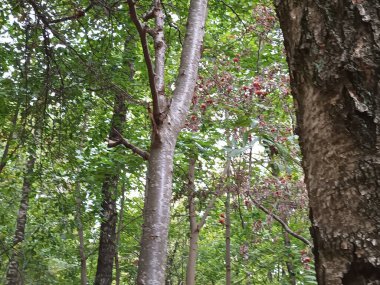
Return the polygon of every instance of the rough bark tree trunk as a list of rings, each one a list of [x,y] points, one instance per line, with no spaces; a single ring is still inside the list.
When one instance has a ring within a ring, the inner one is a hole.
[[[35,166],[37,154],[36,153],[36,141],[42,138],[42,134],[43,118],[36,115],[34,119],[35,123],[29,148],[29,154],[26,163],[26,169],[24,174],[20,205],[16,221],[16,228],[13,240],[13,246],[9,263],[6,274],[6,285],[22,285],[24,282],[19,264],[19,258],[25,236],[25,232],[29,203],[29,198],[32,187]],[[49,94],[50,86],[50,60],[45,56],[46,66],[44,73],[44,88],[37,101],[36,106],[43,106],[46,108],[44,105]],[[26,53],[27,58],[24,67],[25,86],[28,87],[28,66],[30,58],[29,51],[26,46]],[[17,122],[17,112],[15,119]],[[28,41],[26,38],[26,45]]]
[[[275,1],[284,36],[292,90],[297,112],[298,130],[303,157],[303,165],[310,203],[311,232],[314,242],[314,250],[318,283],[322,285],[339,284],[380,284],[380,198],[379,194],[380,161],[379,157],[380,141],[379,119],[380,113],[380,2],[376,0],[350,0],[333,1],[311,0],[304,1],[290,0]]]
[[[200,57],[200,50],[203,39],[206,14],[207,0],[192,0],[190,4],[186,36],[183,47],[179,72],[171,104],[167,104],[163,99],[164,93],[161,68],[163,63],[156,60],[156,74],[161,75],[157,81],[148,62],[148,72],[150,78],[153,101],[153,113],[152,119],[153,129],[149,160],[146,195],[144,209],[144,220],[138,271],[137,284],[149,285],[154,284],[165,284],[165,267],[166,263],[168,230],[170,218],[170,205],[172,185],[173,160],[174,150],[178,134],[184,124],[190,105],[196,82]],[[136,18],[133,1],[128,1],[130,6],[131,14],[134,18],[142,39],[142,44],[144,48],[144,31]],[[148,51],[145,49],[145,60],[150,60]],[[164,43],[159,41],[160,45],[156,45],[159,49]],[[156,25],[160,28],[160,19]]]
[[[116,250],[116,236],[117,214],[116,202],[117,196],[117,188],[119,177],[120,165],[115,165],[114,173],[107,174],[102,185],[102,193],[103,197],[102,206],[102,213],[101,215],[102,219],[100,233],[99,248],[97,268],[95,280],[95,285],[110,285],[112,282],[112,277],[113,267]],[[115,102],[109,137],[110,142],[117,141],[119,138],[126,119],[126,97],[120,94],[115,96]]]
[[[19,267],[19,257],[20,251],[22,247],[22,243],[25,237],[25,230],[27,218],[27,214],[29,206],[29,197],[31,190],[31,186],[33,178],[35,161],[36,161],[35,154],[32,150],[26,163],[26,171],[24,175],[22,190],[22,195],[19,210],[17,217],[16,228],[14,237],[13,242],[13,247],[6,275],[6,285],[20,285],[25,284]]]

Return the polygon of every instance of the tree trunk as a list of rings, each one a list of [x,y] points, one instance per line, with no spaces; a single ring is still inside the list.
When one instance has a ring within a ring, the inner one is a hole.
[[[199,231],[195,230],[190,233],[189,255],[188,259],[186,275],[186,285],[195,285],[196,269],[196,265],[198,249]]]
[[[144,220],[138,271],[137,284],[146,285],[156,284],[160,285],[165,283],[165,270],[167,251],[168,230],[170,218],[170,205],[172,186],[173,158],[177,136],[183,125],[189,109],[196,82],[200,57],[200,50],[203,39],[206,14],[207,0],[192,0],[190,4],[186,36],[184,41],[179,72],[170,107],[153,118],[153,131],[148,170],[147,186],[144,209]],[[153,114],[158,113],[155,105]],[[157,102],[157,98],[152,98]]]
[[[27,213],[29,205],[29,195],[31,191],[31,187],[34,171],[34,166],[36,160],[34,150],[29,156],[26,165],[26,172],[24,176],[23,184],[22,189],[22,195],[19,210],[17,217],[16,228],[13,243],[13,247],[6,275],[6,285],[20,285],[24,284],[24,283],[19,266],[19,257],[23,241],[25,237],[25,230],[27,218]]]
[[[102,189],[103,198],[102,207],[102,219],[100,233],[100,237],[98,259],[95,281],[95,285],[111,285],[112,281],[112,276],[113,266],[116,249],[116,233],[117,215],[116,202],[115,198],[119,175],[107,175],[103,184]]]
[[[199,230],[196,219],[196,213],[194,197],[195,193],[195,166],[196,160],[193,158],[191,158],[189,164],[188,181],[189,179],[188,188],[189,211],[190,229],[190,235],[189,254],[187,263],[186,278],[186,285],[195,285],[196,268],[196,264],[198,249]]]
[[[225,216],[225,235],[226,253],[225,257],[226,277],[226,285],[231,285],[231,225],[230,220],[231,222],[230,215],[230,198],[231,194],[229,189],[227,189],[227,194],[225,208],[226,211]]]
[[[215,202],[221,191],[218,189],[214,195],[209,201],[206,208],[203,213],[201,218],[199,222],[197,222],[196,214],[195,191],[195,167],[196,159],[191,157],[189,163],[188,182],[188,201],[190,228],[190,233],[189,254],[187,263],[186,278],[186,285],[192,285],[196,284],[196,266],[198,251],[198,247],[199,235],[201,230],[205,224],[208,217],[215,204]]]
[[[311,231],[314,242],[317,278],[319,284],[380,284],[380,199],[379,192],[380,162],[379,157],[380,139],[379,119],[380,115],[380,4],[378,0],[327,1],[317,0],[309,1],[284,0],[276,2],[277,10],[284,36],[290,73],[291,85],[297,111],[298,130],[303,157],[303,165],[310,203]]]
[[[77,181],[75,187],[75,192],[76,198],[75,196],[76,204],[76,220],[79,242],[79,252],[81,267],[81,285],[87,285],[88,281],[87,276],[87,259],[85,251],[84,237],[84,233],[82,219],[82,210],[83,212],[82,199],[81,186],[79,181]]]
[[[112,274],[114,261],[116,250],[116,236],[117,214],[116,202],[117,196],[117,187],[119,178],[120,166],[116,162],[114,172],[114,173],[106,175],[102,188],[103,201],[102,202],[102,219],[100,233],[98,261],[95,281],[95,285],[111,285],[112,281]],[[126,98],[122,95],[116,95],[109,139],[111,141],[116,141],[119,139],[126,117]]]

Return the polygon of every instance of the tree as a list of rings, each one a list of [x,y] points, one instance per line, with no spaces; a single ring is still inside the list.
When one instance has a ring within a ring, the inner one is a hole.
[[[378,284],[380,280],[380,245],[378,240],[380,227],[380,203],[378,178],[380,170],[378,159],[380,132],[379,127],[380,37],[380,4],[377,0],[361,1],[276,1],[277,11],[284,37],[292,89],[297,111],[298,130],[303,157],[303,165],[310,202],[311,233],[314,241],[314,250],[318,284]]]
[[[194,0],[190,1],[187,29],[182,52],[178,76],[170,103],[165,93],[164,69],[165,47],[163,31],[163,22],[164,16],[160,0],[153,1],[152,10],[144,16],[145,20],[155,18],[156,28],[153,37],[155,44],[155,64],[153,68],[146,40],[147,27],[141,23],[137,17],[135,3],[129,0],[128,4],[132,18],[139,33],[147,67],[153,104],[153,108],[151,116],[153,126],[148,168],[144,210],[144,220],[138,269],[137,284],[164,284],[168,231],[170,220],[170,207],[174,151],[178,135],[184,124],[191,102],[198,74],[198,67],[205,26],[207,4],[207,0]]]
[[[201,216],[200,221],[197,221],[196,193],[195,180],[196,158],[192,157],[189,159],[188,182],[187,186],[188,198],[188,206],[190,228],[189,251],[186,270],[186,285],[192,285],[196,284],[196,264],[198,252],[198,245],[200,232],[205,224],[210,212],[214,206],[216,200],[220,194],[221,190],[217,190],[214,194],[209,200],[206,207]],[[221,218],[219,222],[224,223],[224,219]]]

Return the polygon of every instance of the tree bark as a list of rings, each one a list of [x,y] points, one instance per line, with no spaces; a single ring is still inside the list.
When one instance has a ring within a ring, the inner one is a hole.
[[[379,120],[380,116],[380,2],[376,0],[327,1],[317,0],[298,1],[294,0],[276,1],[276,7],[284,37],[290,74],[291,85],[297,112],[298,130],[303,157],[303,165],[310,203],[311,232],[314,242],[317,278],[319,284],[380,284],[380,199],[379,192],[380,162],[379,158],[380,140]]]
[[[120,165],[115,164],[115,168],[114,173],[107,174],[103,183],[102,188],[103,201],[102,202],[102,211],[101,215],[102,219],[100,233],[99,250],[97,268],[95,280],[95,285],[111,285],[112,281],[112,275],[114,260],[116,252],[116,236],[117,214],[116,202],[117,196],[117,188],[119,177]],[[122,95],[116,95],[115,100],[113,115],[111,123],[111,128],[109,136],[109,141],[115,141],[119,140],[120,134],[126,119],[126,98]]]
[[[165,284],[165,267],[166,263],[168,230],[170,218],[170,205],[172,186],[173,158],[175,146],[178,134],[182,127],[187,116],[197,77],[201,46],[203,40],[207,0],[191,0],[186,34],[180,67],[175,89],[173,93],[172,102],[168,110],[163,110],[160,105],[159,115],[152,118],[153,128],[152,141],[150,151],[146,193],[144,209],[144,220],[138,271],[137,284],[149,285],[154,284]],[[157,100],[152,92],[153,100]],[[154,110],[153,114],[157,114],[157,110]]]
[[[24,284],[24,280],[23,280],[19,266],[19,257],[23,241],[25,237],[25,230],[27,218],[27,214],[29,206],[29,197],[31,190],[31,186],[33,178],[35,161],[36,161],[35,154],[33,150],[28,158],[26,165],[26,171],[24,177],[22,189],[22,195],[19,210],[17,217],[16,228],[13,243],[13,247],[6,275],[6,285],[20,285]]]

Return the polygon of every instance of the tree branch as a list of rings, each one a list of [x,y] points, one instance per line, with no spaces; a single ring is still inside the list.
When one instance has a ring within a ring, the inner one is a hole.
[[[159,124],[159,118],[160,112],[158,96],[158,92],[156,86],[155,73],[153,69],[153,66],[148,46],[147,37],[146,38],[147,30],[145,24],[142,24],[138,18],[134,1],[132,0],[127,0],[132,21],[135,25],[140,37],[144,57],[147,68],[150,88],[152,96],[153,106],[153,114],[156,124]]]
[[[131,150],[132,150],[132,152],[138,155],[144,159],[145,160],[149,160],[150,155],[149,152],[146,151],[139,148],[132,144],[121,135],[119,131],[115,128],[113,128],[113,130],[117,135],[120,138],[116,141],[109,140],[108,143],[108,147],[113,148],[111,147],[115,147],[121,144],[125,146],[127,148]]]
[[[248,30],[247,27],[243,21],[240,17],[238,13],[236,12],[232,6],[226,3],[224,2],[226,1],[220,0],[225,6],[229,8],[232,12],[238,19],[242,24],[244,26],[245,30]]]
[[[78,57],[81,62],[94,74],[97,80],[99,80],[101,76],[99,75],[98,70],[93,65],[88,63],[84,57],[74,48],[70,44],[58,31],[51,26],[49,21],[48,16],[44,15],[41,11],[42,10],[34,0],[26,0],[31,5],[35,12],[37,16],[42,22],[62,44],[63,44]],[[112,82],[107,82],[112,90],[114,90],[118,94],[125,96],[129,101],[134,103],[138,105],[143,105],[142,103],[134,99],[128,92],[118,85]]]
[[[187,22],[187,29],[182,51],[179,70],[173,93],[172,100],[167,117],[171,119],[171,125],[179,132],[184,123],[189,109],[197,78],[198,78],[198,68],[201,54],[201,50],[205,28],[205,21],[207,13],[207,0],[201,0],[193,1],[190,2],[189,14]]]
[[[165,60],[166,46],[164,34],[165,15],[163,11],[162,5],[160,0],[154,0],[154,4],[153,15],[155,19],[155,31],[152,36],[153,36],[155,52],[155,64],[154,68],[155,74],[155,84],[157,92],[159,109],[160,109],[160,115],[165,115],[168,108],[168,105],[165,96],[165,81],[164,83],[165,75]]]
[[[75,14],[71,16],[68,16],[57,19],[50,20],[49,23],[53,24],[56,23],[64,22],[65,21],[78,19],[85,16],[86,13],[94,6],[94,2],[92,1],[90,1],[90,4],[83,10],[77,10]]]
[[[154,4],[149,11],[145,13],[142,17],[145,22],[147,22],[149,20],[154,18],[155,16],[155,10],[156,8]]]
[[[218,190],[214,195],[209,202],[205,211],[202,216],[200,221],[197,226],[197,228],[200,232],[201,229],[204,225],[208,216],[209,216],[210,212],[214,206],[216,200],[220,194],[220,193]]]
[[[248,195],[253,203],[261,210],[268,215],[269,215],[278,222],[280,223],[284,230],[294,237],[301,241],[310,247],[313,247],[312,243],[305,238],[298,234],[292,231],[288,226],[281,218],[274,214],[264,207],[249,194]]]
[[[182,39],[182,35],[180,29],[173,23],[169,20],[168,22],[169,26],[175,29],[178,33],[178,39],[180,43],[181,46],[183,46]],[[168,17],[168,14],[166,10],[165,6],[162,2],[162,6],[165,14],[167,18],[169,18],[171,17]],[[170,16],[170,13],[169,15]]]

